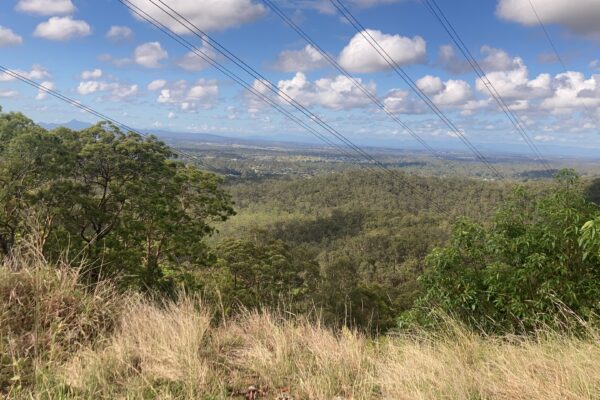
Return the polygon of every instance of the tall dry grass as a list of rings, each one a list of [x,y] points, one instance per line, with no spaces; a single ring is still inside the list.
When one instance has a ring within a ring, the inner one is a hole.
[[[260,398],[273,399],[291,396],[297,399],[600,399],[600,339],[592,329],[584,337],[543,331],[535,337],[488,337],[473,333],[452,322],[444,332],[370,338],[351,330],[335,331],[306,318],[250,311],[233,319],[216,324],[211,309],[195,298],[184,295],[178,302],[165,303],[119,294],[107,285],[94,289],[82,287],[74,271],[29,260],[16,266],[0,265],[0,341],[2,393],[9,398],[86,399],[216,399],[241,398],[250,384],[259,388]]]

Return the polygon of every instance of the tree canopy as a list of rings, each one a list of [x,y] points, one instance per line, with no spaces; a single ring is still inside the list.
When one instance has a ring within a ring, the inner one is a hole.
[[[404,322],[425,321],[432,317],[431,311],[439,309],[479,329],[496,332],[531,330],[541,326],[565,322],[560,316],[564,313],[572,313],[586,320],[600,311],[600,260],[597,248],[597,222],[600,215],[597,207],[587,199],[574,171],[563,171],[558,174],[553,188],[544,196],[536,198],[521,186],[514,191],[513,198],[500,209],[489,227],[465,220],[456,225],[449,246],[434,249],[427,258],[428,268],[422,278],[426,293],[418,300],[416,308],[405,316]]]
[[[21,238],[34,235],[41,244],[44,255],[51,258],[82,256],[87,258],[89,267],[86,275],[93,280],[99,279],[101,274],[120,275],[127,284],[152,288],[173,283],[175,277],[188,270],[214,261],[203,239],[214,232],[214,222],[225,220],[234,213],[229,195],[222,189],[219,177],[178,161],[170,148],[152,136],[144,137],[132,132],[123,132],[115,125],[103,122],[78,132],[63,127],[48,132],[17,112],[0,114],[0,197],[0,250],[7,257]]]

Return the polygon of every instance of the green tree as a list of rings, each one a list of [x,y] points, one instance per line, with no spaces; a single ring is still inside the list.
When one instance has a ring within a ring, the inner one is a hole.
[[[228,239],[220,243],[216,250],[218,261],[213,271],[212,278],[215,282],[224,299],[226,308],[231,309],[238,304],[247,307],[264,307],[271,308],[281,306],[296,312],[305,311],[310,307],[309,303],[314,294],[318,273],[318,266],[316,262],[309,258],[298,249],[293,251],[280,240],[262,242],[236,239]]]
[[[427,257],[429,268],[421,280],[427,292],[419,301],[417,307],[404,318],[403,323],[416,320],[427,321],[429,311],[438,308],[475,327],[490,331],[508,331],[531,330],[542,324],[554,324],[560,315],[561,307],[566,307],[584,319],[600,311],[600,264],[597,256],[591,257],[582,242],[581,236],[584,223],[598,217],[598,209],[586,199],[575,172],[566,170],[558,174],[555,187],[540,198],[534,198],[521,188],[517,189],[513,198],[497,214],[493,223],[489,228],[465,220],[456,225],[450,246],[436,249]]]
[[[87,258],[88,264],[87,276],[94,282],[101,277],[101,273],[120,276],[129,284],[151,288],[171,286],[181,274],[213,262],[204,239],[214,232],[214,222],[224,220],[234,214],[230,197],[221,187],[221,178],[175,160],[175,155],[168,146],[153,137],[144,137],[132,132],[125,132],[105,121],[80,131],[61,128],[48,132],[19,113],[2,113],[0,119],[0,251],[7,256],[14,245],[32,229],[29,219],[32,215],[42,221],[41,248],[49,259],[75,255]]]

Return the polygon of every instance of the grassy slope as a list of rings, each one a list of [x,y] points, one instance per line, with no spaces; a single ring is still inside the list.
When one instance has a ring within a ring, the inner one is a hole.
[[[49,267],[39,260],[22,259],[0,267],[0,386],[8,398],[106,398],[143,398],[226,399],[254,384],[265,391],[263,398],[273,399],[287,391],[297,399],[589,399],[600,397],[600,331],[578,338],[543,331],[535,338],[480,337],[450,323],[446,332],[370,339],[356,332],[346,330],[335,332],[307,319],[280,317],[271,313],[249,313],[219,324],[212,323],[212,312],[195,299],[185,298],[176,303],[158,305],[114,292],[108,284],[92,292],[82,288],[72,270]]]

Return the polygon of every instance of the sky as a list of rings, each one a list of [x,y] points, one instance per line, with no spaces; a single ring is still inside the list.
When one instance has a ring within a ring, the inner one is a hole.
[[[1,0],[0,5],[0,64],[139,130],[208,133],[227,136],[314,141],[313,136],[189,50],[131,12],[119,0]],[[436,0],[511,111],[524,123],[528,137],[541,148],[600,150],[600,23],[600,0]],[[261,0],[168,0],[170,6],[278,88],[356,143],[416,148],[418,142],[286,24]],[[341,0],[401,68],[469,140],[482,148],[527,150],[523,140],[443,29],[421,0]],[[455,134],[428,108],[328,0],[273,0],[282,10],[384,106],[416,134],[437,149],[449,145],[462,146]],[[74,120],[94,122],[98,119],[0,73],[0,104],[4,111],[21,111],[37,122],[58,123]],[[194,34],[146,0],[131,0],[134,4],[201,49],[247,83],[282,106],[287,107],[259,81],[216,52],[204,34]],[[532,10],[532,3],[565,65],[566,73]],[[319,129],[310,119],[296,113],[305,123]]]

